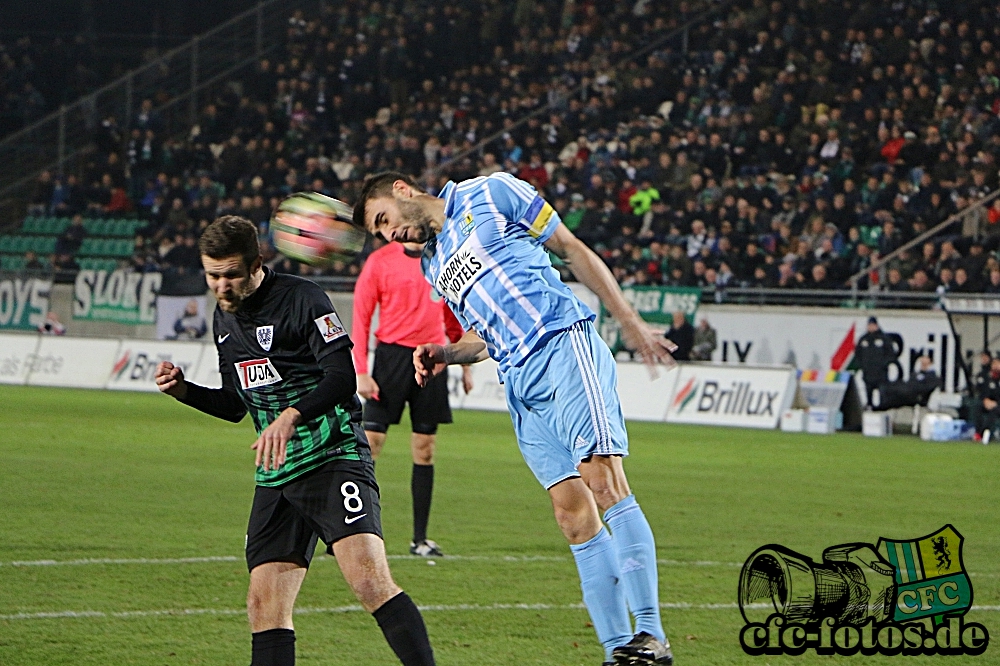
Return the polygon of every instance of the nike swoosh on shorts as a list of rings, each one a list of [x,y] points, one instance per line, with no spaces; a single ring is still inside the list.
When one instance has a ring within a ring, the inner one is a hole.
[[[351,524],[359,520],[367,515],[367,513],[363,514],[361,514],[357,516],[351,517],[345,517],[344,522],[347,524]]]
[[[227,334],[223,336],[222,335],[218,336],[217,341],[218,339],[218,344],[220,344],[224,343],[229,336],[231,334]]]

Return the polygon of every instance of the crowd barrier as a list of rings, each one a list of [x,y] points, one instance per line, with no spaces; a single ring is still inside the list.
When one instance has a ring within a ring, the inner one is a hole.
[[[208,387],[221,387],[216,350],[212,343],[100,338],[55,337],[26,334],[0,334],[0,384],[144,391],[157,391],[153,377],[158,362],[168,361],[182,368],[187,379]],[[792,404],[796,386],[795,369],[783,366],[760,367],[699,363],[685,364],[669,371],[659,367],[655,378],[643,364],[628,362],[618,362],[618,385],[624,417],[631,420],[769,428],[776,428],[781,412]],[[495,362],[489,360],[472,366],[475,389],[466,396],[461,385],[461,368],[450,367],[449,388],[455,409],[507,411],[503,386],[498,381]]]

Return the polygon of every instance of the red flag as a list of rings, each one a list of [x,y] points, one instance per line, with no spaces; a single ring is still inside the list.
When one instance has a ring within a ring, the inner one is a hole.
[[[856,325],[853,324],[832,357],[830,366],[833,371],[841,371],[848,363],[852,357],[855,351],[855,337]]]

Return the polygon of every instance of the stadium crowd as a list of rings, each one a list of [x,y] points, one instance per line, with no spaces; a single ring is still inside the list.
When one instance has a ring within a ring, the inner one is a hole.
[[[42,174],[31,207],[40,214],[118,215],[133,208],[150,223],[137,236],[133,266],[150,271],[187,262],[197,271],[194,237],[218,214],[247,215],[267,235],[267,218],[279,198],[297,190],[317,190],[352,202],[365,174],[390,167],[419,175],[432,193],[448,181],[506,170],[532,183],[548,197],[570,227],[605,259],[621,283],[713,287],[749,286],[834,289],[910,239],[997,189],[1000,142],[1000,5],[869,0],[741,0],[689,32],[684,53],[676,40],[660,44],[656,41],[703,9],[694,2],[493,0],[462,0],[452,3],[343,2],[291,16],[284,51],[261,61],[253,73],[207,104],[187,136],[164,136],[153,103],[144,99],[127,128],[109,116],[100,126],[93,160],[83,177]],[[987,212],[891,262],[878,288],[896,291],[982,291],[999,293],[1000,201]],[[267,257],[278,270],[313,274],[316,269],[291,263],[265,244]],[[356,276],[360,261],[329,272]],[[74,260],[64,252],[55,265]]]
[[[71,101],[98,87],[101,83],[99,74],[94,70],[95,56],[92,44],[81,35],[68,41],[60,37],[48,39],[26,36],[11,40],[0,40],[0,138],[36,121],[58,108],[60,103]]]

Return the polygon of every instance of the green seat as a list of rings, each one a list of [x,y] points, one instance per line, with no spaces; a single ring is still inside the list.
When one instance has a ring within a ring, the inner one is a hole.
[[[11,236],[5,235],[0,237],[0,253],[11,252],[12,248],[13,237]]]
[[[33,216],[29,216],[24,219],[22,223],[21,231],[24,233],[36,233],[38,230],[38,225],[36,220]]]
[[[35,251],[39,254],[46,254],[44,255],[52,254],[55,250],[57,238],[56,237],[50,236],[38,236],[35,241]]]
[[[2,255],[0,258],[0,269],[8,271],[18,271],[23,270],[26,262],[23,256],[15,255]]]
[[[50,222],[52,226],[51,232],[57,235],[62,233],[70,226],[71,220],[70,218],[51,218]]]
[[[30,249],[32,242],[32,238],[25,236],[16,236],[13,244],[12,251],[19,254],[27,251]]]
[[[88,238],[84,238],[79,249],[78,254],[82,256],[89,256],[94,254],[94,244],[96,239]]]

